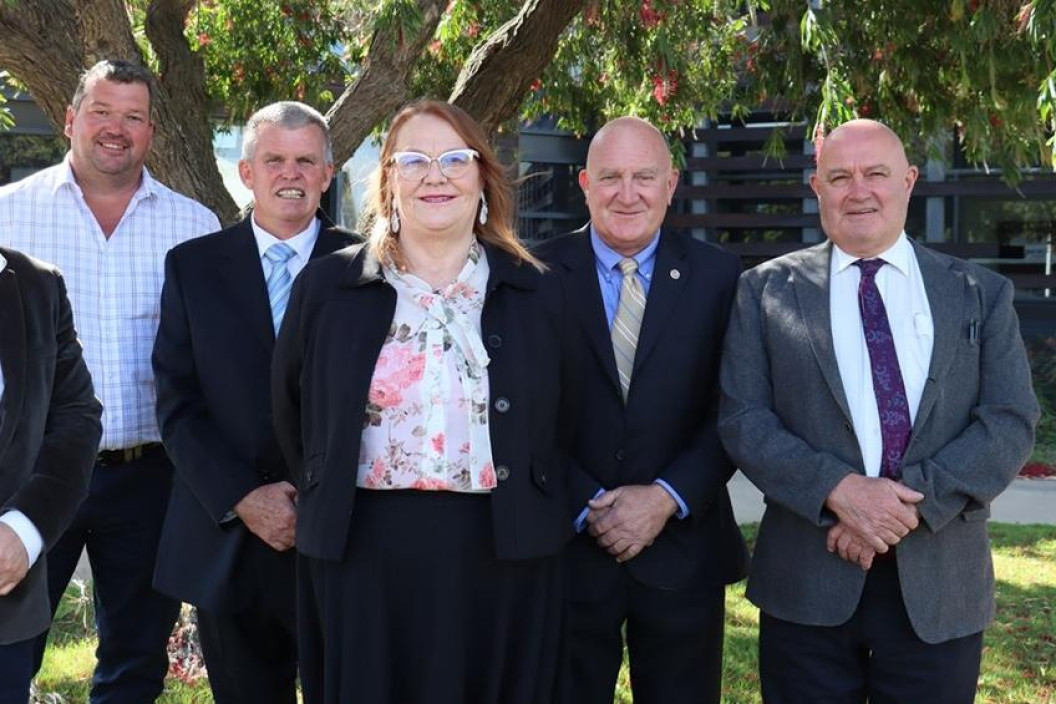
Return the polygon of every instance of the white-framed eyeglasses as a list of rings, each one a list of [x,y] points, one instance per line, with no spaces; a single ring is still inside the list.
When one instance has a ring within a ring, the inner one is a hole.
[[[431,157],[423,153],[411,151],[395,152],[391,158],[391,163],[395,164],[400,175],[404,178],[411,180],[424,178],[431,166],[432,162],[436,162],[442,175],[448,178],[455,179],[465,174],[474,159],[480,158],[478,152],[472,149],[465,148],[447,151],[435,157]]]

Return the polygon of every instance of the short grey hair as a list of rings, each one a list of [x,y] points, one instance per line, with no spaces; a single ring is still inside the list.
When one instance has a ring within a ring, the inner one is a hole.
[[[333,164],[333,150],[328,123],[321,113],[304,103],[293,101],[280,101],[266,106],[254,113],[248,120],[243,131],[242,160],[251,160],[254,154],[259,131],[265,125],[276,125],[284,129],[293,130],[313,125],[319,128],[324,138],[324,159],[327,164]]]
[[[82,73],[72,99],[71,104],[75,112],[78,111],[90,84],[101,79],[124,84],[141,83],[147,87],[149,99],[148,104],[149,111],[153,116],[156,97],[156,87],[153,75],[147,68],[124,60],[102,60],[97,63]]]

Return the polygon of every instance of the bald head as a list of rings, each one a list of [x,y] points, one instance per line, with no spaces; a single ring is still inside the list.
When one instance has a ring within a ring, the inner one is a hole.
[[[663,135],[650,123],[635,117],[621,117],[608,123],[597,132],[589,147],[586,168],[579,173],[579,183],[585,195],[593,230],[607,246],[625,257],[633,256],[651,243],[658,233],[677,184],[678,172],[673,168],[670,153]]]
[[[909,165],[902,142],[887,126],[873,120],[854,120],[838,127],[825,138],[818,156],[818,168],[811,178],[811,185],[818,198],[822,226],[828,238],[844,251],[856,257],[869,258],[880,255],[896,243],[905,226],[910,196],[917,176],[917,167]]]
[[[595,134],[589,146],[587,157],[587,167],[589,171],[591,165],[606,148],[606,143],[622,140],[630,140],[641,144],[646,148],[655,150],[665,158],[667,167],[671,167],[671,159],[667,141],[659,130],[648,121],[634,116],[624,116],[609,121]]]

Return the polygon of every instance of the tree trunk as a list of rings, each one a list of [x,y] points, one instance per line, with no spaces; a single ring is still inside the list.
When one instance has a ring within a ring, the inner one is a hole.
[[[526,0],[518,14],[499,28],[483,43],[477,46],[463,68],[449,100],[473,115],[487,132],[494,132],[499,126],[516,116],[532,81],[539,77],[554,56],[561,34],[583,6],[583,0]]]
[[[65,111],[71,100],[81,73],[102,58],[120,58],[142,64],[142,57],[133,37],[130,22],[123,2],[112,0],[21,0],[12,6],[0,0],[0,65],[24,83],[59,135],[64,131]],[[237,220],[238,209],[223,185],[214,157],[211,128],[204,91],[204,72],[197,58],[192,55],[183,36],[183,23],[191,4],[186,0],[155,0],[148,11],[147,31],[163,68],[155,108],[156,135],[147,165],[158,180],[211,208],[226,225]]]
[[[427,43],[434,34],[447,2],[443,0],[417,0],[417,6],[421,20],[413,35],[407,36],[398,28],[379,29],[374,32],[366,59],[358,79],[347,88],[327,113],[333,143],[335,163],[342,164],[349,159],[376,124],[391,116],[396,109],[410,98],[408,90],[409,77]]]

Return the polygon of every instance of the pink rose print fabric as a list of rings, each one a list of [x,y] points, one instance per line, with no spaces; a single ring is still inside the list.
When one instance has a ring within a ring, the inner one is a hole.
[[[392,324],[377,361],[368,396],[356,485],[367,489],[409,489],[472,492],[488,491],[496,486],[488,424],[488,355],[481,339],[481,315],[489,269],[483,250],[475,242],[456,281],[436,292],[412,274],[385,267],[385,279],[397,292],[397,303]]]

